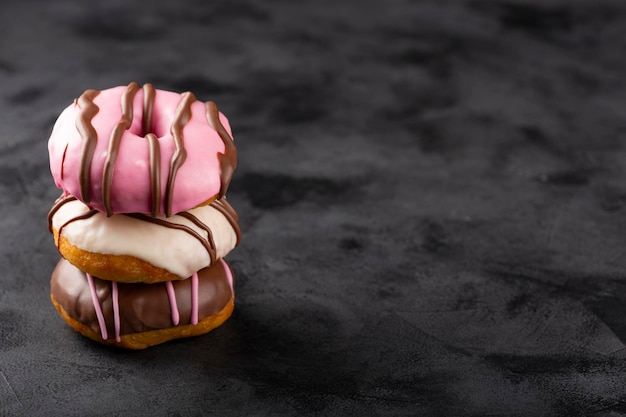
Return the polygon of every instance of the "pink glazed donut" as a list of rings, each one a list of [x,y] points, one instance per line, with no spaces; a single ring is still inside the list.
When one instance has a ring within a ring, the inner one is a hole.
[[[237,163],[237,153],[228,121],[213,102],[199,102],[190,91],[181,94],[155,89],[150,83],[141,87],[133,81],[126,87],[122,86],[100,91],[88,89],[59,115],[48,143],[51,171],[57,187],[77,198],[91,208],[110,215],[120,213],[148,213],[154,216],[162,212],[167,216],[205,204],[223,196],[226,192]]]

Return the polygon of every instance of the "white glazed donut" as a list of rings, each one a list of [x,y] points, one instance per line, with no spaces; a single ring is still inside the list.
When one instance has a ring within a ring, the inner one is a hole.
[[[164,215],[150,216],[138,213],[107,216],[103,213],[90,208],[72,196],[60,197],[50,211],[48,217],[49,228],[61,255],[81,270],[103,279],[121,282],[143,282],[148,283],[184,279],[201,269],[216,263],[237,245],[241,235],[237,214],[224,197],[211,203],[168,217]]]

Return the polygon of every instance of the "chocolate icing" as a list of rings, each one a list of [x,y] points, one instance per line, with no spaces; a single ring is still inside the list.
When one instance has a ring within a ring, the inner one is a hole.
[[[150,284],[124,284],[118,283],[120,334],[128,334],[174,327],[167,291],[166,283]],[[71,317],[91,328],[94,332],[101,333],[87,280],[86,274],[62,258],[52,273],[51,282],[51,294],[55,299]],[[198,319],[202,320],[221,311],[234,295],[224,268],[228,267],[225,263],[219,262],[212,266],[198,271],[199,281],[199,294]],[[94,278],[94,282],[109,336],[115,333],[112,294],[112,282]],[[191,320],[191,279],[172,282],[176,297],[176,301],[180,317],[180,324],[188,324]]]
[[[176,111],[174,117],[170,130],[175,144],[175,151],[170,162],[170,166],[167,185],[165,192],[165,213],[167,217],[171,216],[171,208],[173,196],[173,189],[177,172],[184,162],[187,154],[184,144],[184,140],[182,132],[184,125],[191,119],[191,105],[196,99],[194,94],[189,92],[183,93]]]
[[[133,100],[140,86],[135,82],[131,82],[128,86],[121,98],[122,117],[111,133],[108,145],[108,151],[104,166],[102,181],[102,197],[103,203],[108,217],[112,215],[110,194],[111,196],[111,188],[115,163],[119,150],[120,143],[123,133],[131,126],[133,118]]]
[[[99,111],[98,106],[94,104],[93,100],[100,92],[96,90],[88,89],[75,101],[81,110],[76,120],[76,127],[82,139],[81,159],[80,168],[80,188],[81,198],[86,204],[91,200],[90,189],[91,164],[98,136],[96,131],[91,122],[93,118]]]

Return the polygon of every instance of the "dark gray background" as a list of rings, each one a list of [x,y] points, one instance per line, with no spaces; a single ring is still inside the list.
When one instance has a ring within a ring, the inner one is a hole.
[[[626,147],[626,3],[620,0],[483,0],[251,1],[162,0],[144,3],[21,0],[0,2],[0,415],[96,416],[181,415],[267,415],[626,416]],[[158,88],[194,92],[202,100],[215,100],[231,122],[241,158],[228,197],[241,216],[243,243],[228,257],[236,273],[236,310],[226,325],[207,335],[136,352],[108,349],[79,336],[62,321],[49,302],[49,276],[59,256],[46,227],[46,213],[59,193],[49,173],[46,143],[56,115],[85,89],[127,85],[130,81],[151,82]]]

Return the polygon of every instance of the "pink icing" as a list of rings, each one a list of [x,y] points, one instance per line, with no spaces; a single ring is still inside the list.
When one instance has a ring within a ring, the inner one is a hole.
[[[91,295],[97,318],[101,333],[102,340],[108,340],[108,333],[106,328],[106,324],[100,304],[98,296],[96,291],[94,282],[93,278],[90,274],[86,274],[87,279],[90,290]]]
[[[197,271],[191,277],[191,294],[192,298],[191,302],[192,306],[191,317],[190,323],[193,325],[197,325],[198,321],[198,286],[199,284]]]
[[[179,315],[175,293],[173,285],[171,281],[166,281],[166,287],[169,300],[172,319],[174,326],[178,326],[180,320]]]
[[[191,119],[183,126],[182,133],[187,158],[177,172],[173,188],[172,213],[180,212],[199,205],[220,192],[220,165],[217,154],[225,151],[224,142],[207,121],[205,104],[199,100],[191,103]],[[151,212],[151,200],[149,144],[142,129],[143,107],[143,90],[139,89],[133,100],[133,119],[130,128],[122,134],[117,158],[115,162],[111,187],[111,212],[116,213],[128,213],[132,212],[147,213]],[[82,139],[76,125],[76,119],[81,109],[76,102],[63,111],[56,122],[48,143],[51,171],[56,184],[63,192],[80,198],[80,178]],[[101,91],[92,101],[100,109],[91,121],[98,135],[90,170],[90,201],[82,201],[98,211],[106,211],[103,200],[102,179],[111,133],[122,117],[121,98],[127,87],[120,86]],[[165,212],[165,194],[171,162],[175,149],[171,128],[175,113],[181,99],[181,94],[156,89],[154,100],[154,107],[150,131],[157,136],[160,149],[160,168],[161,212]],[[218,117],[230,135],[231,131],[227,118],[221,112]]]
[[[226,274],[227,279],[229,283],[231,289],[235,289],[233,287],[233,279],[232,272],[230,268],[224,259],[220,258],[219,260],[222,264],[223,267]]]

